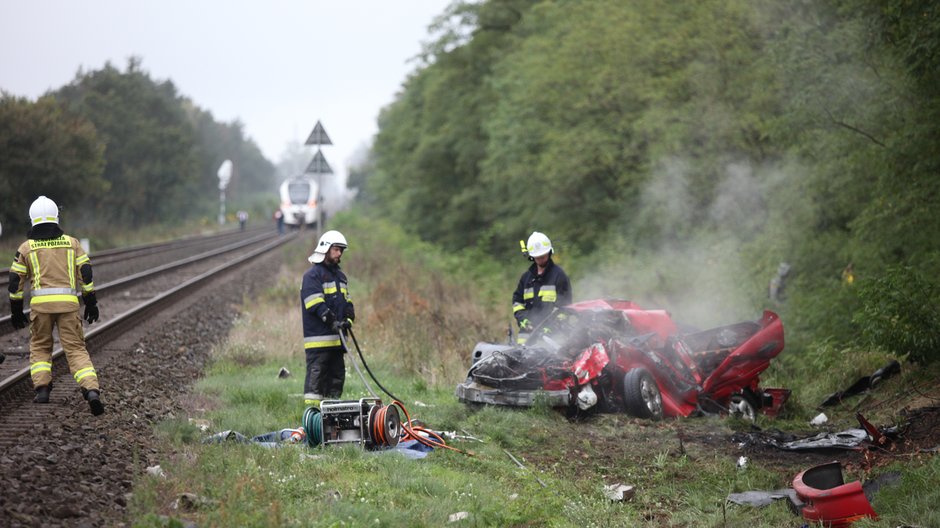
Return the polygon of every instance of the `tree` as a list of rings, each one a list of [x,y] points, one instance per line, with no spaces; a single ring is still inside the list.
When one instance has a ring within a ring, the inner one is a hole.
[[[55,200],[62,210],[63,219],[67,219],[84,199],[106,193],[110,186],[102,176],[104,164],[104,146],[100,140],[92,123],[80,116],[66,110],[51,97],[43,97],[34,102],[2,93],[0,97],[0,190],[3,206],[0,210],[0,220],[6,227],[7,233],[25,232],[29,225],[27,212],[30,204],[38,195],[44,194]]]
[[[88,202],[83,210],[96,220],[136,227],[178,216],[186,217],[198,198],[191,193],[198,169],[193,130],[188,124],[174,85],[169,81],[155,84],[141,68],[139,59],[130,58],[126,72],[122,72],[108,64],[101,70],[78,75],[74,81],[52,94],[71,109],[84,115],[93,122],[106,145],[106,163],[104,176],[111,184],[112,192],[100,194]]]

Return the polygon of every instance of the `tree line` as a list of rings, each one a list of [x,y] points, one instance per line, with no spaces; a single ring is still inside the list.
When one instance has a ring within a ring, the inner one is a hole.
[[[475,246],[493,255],[518,255],[518,240],[535,229],[549,233],[580,277],[582,294],[613,294],[676,306],[694,296],[712,301],[701,313],[753,312],[755,308],[772,306],[786,316],[791,335],[850,341],[861,335],[929,334],[939,323],[936,294],[925,306],[920,297],[897,295],[900,285],[918,292],[936,291],[940,280],[940,217],[934,211],[940,192],[940,5],[926,0],[710,0],[666,3],[650,0],[564,2],[555,0],[489,0],[479,3],[455,2],[437,21],[419,67],[409,76],[395,100],[382,111],[370,159],[352,172],[361,201],[425,239],[449,247]],[[791,267],[783,300],[776,304],[767,299],[767,285],[783,261]],[[898,310],[917,315],[898,319]]]
[[[41,193],[55,199],[72,226],[88,228],[111,226],[138,228],[160,223],[171,224],[202,217],[215,218],[219,199],[217,169],[225,158],[233,160],[236,171],[226,195],[247,208],[257,194],[270,195],[275,188],[275,169],[252,140],[245,136],[240,122],[222,123],[180,93],[171,81],[154,80],[141,66],[140,58],[130,58],[123,72],[109,63],[99,70],[77,73],[73,81],[34,100],[0,93],[0,187],[4,196],[0,219],[8,232],[28,229],[26,212],[32,200]]]

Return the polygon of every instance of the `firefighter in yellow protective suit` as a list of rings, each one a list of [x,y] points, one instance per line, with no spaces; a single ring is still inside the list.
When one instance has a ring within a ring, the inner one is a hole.
[[[95,294],[90,259],[76,239],[63,233],[58,223],[58,206],[50,199],[41,195],[31,205],[29,211],[32,226],[28,234],[28,240],[19,247],[12,265],[9,286],[12,324],[16,328],[30,327],[30,372],[35,391],[34,403],[48,403],[52,384],[53,327],[58,327],[60,343],[66,355],[70,370],[93,414],[97,416],[105,411],[101,400],[97,374],[86,350],[78,297],[82,295],[85,305],[84,319],[91,325],[99,316]],[[28,281],[30,285],[30,315],[28,320],[23,310],[24,286]]]

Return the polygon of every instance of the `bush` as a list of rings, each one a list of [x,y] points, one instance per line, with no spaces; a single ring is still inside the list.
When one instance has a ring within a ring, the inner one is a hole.
[[[940,287],[910,267],[904,266],[895,266],[890,268],[881,276],[860,285],[859,295],[863,303],[863,308],[854,315],[853,320],[862,329],[862,335],[874,345],[901,355],[908,354],[911,360],[926,364],[935,361],[940,343],[940,313],[937,308],[937,303],[940,299]]]

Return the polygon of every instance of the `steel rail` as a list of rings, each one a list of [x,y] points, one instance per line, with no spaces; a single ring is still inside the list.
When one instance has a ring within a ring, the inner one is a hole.
[[[240,240],[235,243],[202,253],[127,276],[102,285],[96,288],[96,293],[100,295],[108,291],[127,286],[158,275],[167,271],[230,252],[255,244],[263,239],[270,238],[271,234],[267,231],[246,240]],[[0,317],[0,335],[5,335],[14,331],[11,320],[12,316],[8,315]],[[28,302],[28,296],[24,298],[24,302]],[[30,313],[27,308],[23,313]]]
[[[237,229],[214,233],[210,235],[185,237],[177,239],[110,249],[89,253],[94,264],[104,264],[144,256],[156,254],[167,251],[238,237],[254,231],[262,231],[261,227],[243,232]],[[10,267],[0,268],[0,294],[9,283]],[[264,232],[269,232],[269,228],[264,228]]]

